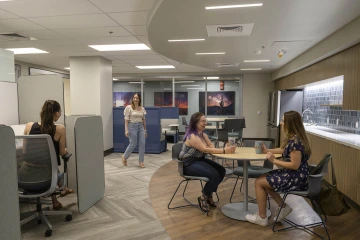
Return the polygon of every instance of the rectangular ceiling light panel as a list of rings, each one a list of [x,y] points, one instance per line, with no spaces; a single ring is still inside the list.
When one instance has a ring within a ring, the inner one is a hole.
[[[16,54],[39,54],[48,53],[48,52],[35,48],[9,48],[5,50],[13,51],[15,55]]]
[[[147,45],[143,44],[117,44],[113,45],[90,45],[88,46],[99,51],[124,51],[141,50],[150,50],[150,49]]]
[[[261,3],[256,3],[252,4],[247,4],[231,5],[214,6],[210,6],[204,8],[207,10],[211,10],[222,9],[241,8],[254,7],[258,7],[264,5]]]
[[[142,69],[169,69],[176,68],[172,65],[155,65],[153,66],[136,66],[137,68]]]

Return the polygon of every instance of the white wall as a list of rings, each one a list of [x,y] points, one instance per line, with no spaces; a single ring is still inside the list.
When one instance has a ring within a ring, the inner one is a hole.
[[[0,49],[0,81],[7,82],[15,82],[15,76],[14,59],[14,55],[12,51],[4,50],[5,49]]]
[[[11,125],[15,125],[19,124],[18,99],[17,86],[17,83],[13,82],[1,82],[0,80],[0,124]]]
[[[71,104],[70,87],[70,79],[63,78],[64,88],[64,100],[65,110],[64,114],[67,116],[70,116],[71,114]]]
[[[243,77],[243,115],[245,118],[246,123],[246,127],[243,132],[243,138],[263,138],[267,137],[267,115],[268,93],[274,89],[274,84],[271,80],[270,74],[245,74]],[[259,116],[256,111],[260,111],[261,113]]]

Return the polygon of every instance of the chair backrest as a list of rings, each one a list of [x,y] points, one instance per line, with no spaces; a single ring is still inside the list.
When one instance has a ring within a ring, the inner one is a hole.
[[[182,119],[182,125],[187,126],[188,126],[188,124],[186,119],[187,118],[183,116]]]
[[[58,166],[57,158],[53,142],[50,135],[41,134],[39,135],[32,135],[16,136],[15,144],[17,149],[18,171],[18,185],[21,190],[24,190],[24,194],[20,192],[19,195],[23,197],[39,197],[50,194],[54,192],[57,184]],[[20,151],[23,154],[19,154]]]
[[[224,128],[228,130],[230,132],[232,131],[237,132],[242,131],[243,128],[245,128],[245,120],[244,118],[240,119],[236,118],[237,119],[225,119],[224,122]]]
[[[328,170],[328,164],[332,157],[332,155],[328,153],[326,153],[323,158],[320,162],[311,172],[308,178],[308,196],[316,196],[320,193],[322,186],[322,181],[325,175],[327,174]]]
[[[218,141],[224,142],[228,142],[228,131],[225,129],[218,129],[217,131]]]
[[[179,158],[180,153],[182,149],[183,143],[177,143],[172,146],[172,160],[176,161],[178,164],[178,171],[180,175],[180,176],[184,176],[183,173],[183,163]]]
[[[272,142],[270,141],[254,140],[244,140],[243,143],[243,147],[254,147],[256,141],[262,141],[266,147],[268,149],[272,147]],[[269,161],[264,161],[263,167],[271,169],[273,169],[273,163],[272,163]],[[238,161],[238,166],[243,166],[243,161]],[[255,149],[254,150],[255,152]]]

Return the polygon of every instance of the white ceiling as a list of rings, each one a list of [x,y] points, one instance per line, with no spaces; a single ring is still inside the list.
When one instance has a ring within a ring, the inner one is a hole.
[[[176,61],[211,69],[221,73],[245,73],[239,68],[263,68],[262,72],[271,72],[279,68],[324,39],[351,21],[360,16],[360,0],[354,0],[218,0],[183,0],[179,1],[169,0],[163,0],[154,13],[148,25],[148,37],[153,50]],[[206,25],[239,24],[249,24],[254,23],[250,36],[224,37],[208,37]],[[230,5],[256,3],[264,3],[261,7],[214,10],[205,10],[205,6]],[[190,39],[192,38],[205,38],[205,41],[197,42],[185,42],[169,43],[168,39]],[[240,63],[239,67],[223,68],[216,67],[215,63]],[[225,55],[216,55],[196,56],[195,52],[225,52]],[[271,60],[270,62],[260,63],[244,63],[244,60],[257,60]],[[285,55],[280,59],[277,52],[284,48],[288,48]],[[255,54],[255,50],[263,50],[260,55]],[[291,43],[282,43],[287,40]]]
[[[0,48],[35,47],[49,52],[49,54],[16,55],[14,59],[61,70],[69,66],[69,56],[102,56],[113,61],[113,71],[114,75],[122,73],[142,73],[165,72],[202,72],[210,70],[204,68],[186,65],[181,65],[177,62],[172,61],[152,50],[146,51],[130,51],[100,52],[87,46],[89,45],[146,43],[150,48],[146,24],[147,17],[156,0],[14,0],[12,1],[0,1],[0,33],[11,32],[21,33],[39,39],[34,41],[7,41],[0,38]],[[175,69],[160,70],[138,70],[135,65],[155,65],[173,64],[177,65]]]

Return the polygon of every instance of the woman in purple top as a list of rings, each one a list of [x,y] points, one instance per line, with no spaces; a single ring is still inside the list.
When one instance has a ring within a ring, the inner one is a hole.
[[[286,135],[286,139],[281,148],[273,149],[267,149],[263,144],[262,147],[263,153],[267,153],[267,160],[282,168],[271,171],[259,177],[255,182],[256,195],[259,211],[255,214],[247,214],[246,219],[250,222],[263,226],[267,226],[268,222],[268,219],[266,215],[266,207],[267,193],[274,199],[278,206],[275,215],[274,221],[276,220],[276,216],[280,210],[282,202],[282,197],[276,192],[284,192],[297,190],[306,191],[308,187],[308,183],[307,182],[309,173],[308,164],[308,159],[310,158],[311,152],[308,139],[299,113],[295,111],[290,111],[285,113],[284,114],[281,123],[282,128]],[[276,222],[282,221],[292,210],[287,203],[285,204]],[[279,154],[281,153],[285,161],[275,159],[274,154]]]

